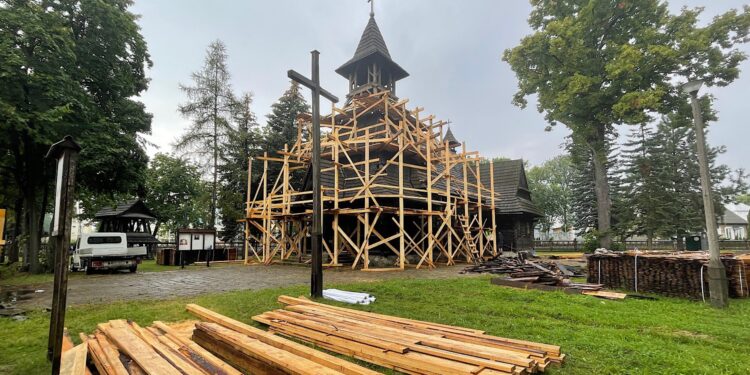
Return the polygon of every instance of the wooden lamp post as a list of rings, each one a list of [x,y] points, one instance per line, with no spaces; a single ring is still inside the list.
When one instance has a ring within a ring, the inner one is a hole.
[[[75,178],[78,157],[81,147],[75,142],[71,136],[65,136],[63,140],[52,145],[45,158],[49,160],[54,160],[56,164],[56,183],[53,225],[51,236],[54,243],[54,279],[53,296],[48,341],[48,358],[52,363],[52,374],[58,374],[60,370],[60,363],[62,348],[63,329],[65,318],[67,289],[69,254],[69,247],[71,232],[71,223],[73,213]]]

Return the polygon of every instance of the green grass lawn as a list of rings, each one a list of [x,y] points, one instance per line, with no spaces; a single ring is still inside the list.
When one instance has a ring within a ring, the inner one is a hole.
[[[750,374],[750,300],[733,300],[727,310],[716,310],[703,303],[677,299],[608,301],[580,295],[570,295],[559,292],[526,291],[490,285],[487,277],[439,280],[400,280],[342,285],[336,287],[373,293],[378,299],[373,305],[354,308],[406,317],[485,330],[490,334],[560,345],[568,357],[563,367],[549,369],[550,374],[702,374],[707,373]],[[301,295],[306,293],[306,287],[295,287],[258,291],[243,291],[164,301],[143,301],[73,307],[67,313],[66,324],[75,337],[79,331],[91,332],[97,323],[117,318],[133,319],[143,326],[155,320],[176,321],[191,318],[184,310],[185,303],[194,302],[236,319],[250,323],[252,315],[281,306],[275,302],[279,294]],[[45,312],[33,312],[27,321],[0,320],[0,373],[16,374],[49,373],[45,353],[49,314]]]

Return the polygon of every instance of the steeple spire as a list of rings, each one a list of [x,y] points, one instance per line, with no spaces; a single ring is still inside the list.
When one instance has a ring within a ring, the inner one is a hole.
[[[385,42],[374,17],[374,0],[369,0],[371,5],[370,18],[364,30],[355,53],[353,57],[335,71],[349,80],[349,91],[348,98],[364,92],[374,93],[388,90],[391,96],[395,97],[395,82],[410,75],[392,60]]]

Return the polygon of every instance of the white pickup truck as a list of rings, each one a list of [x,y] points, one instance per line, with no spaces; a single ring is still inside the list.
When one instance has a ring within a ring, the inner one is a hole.
[[[128,269],[132,272],[136,272],[138,265],[148,252],[146,246],[136,247],[128,247],[126,234],[113,232],[96,232],[94,233],[83,233],[77,242],[73,253],[71,265],[71,271],[77,271],[82,270],[89,274],[96,270],[113,270]]]

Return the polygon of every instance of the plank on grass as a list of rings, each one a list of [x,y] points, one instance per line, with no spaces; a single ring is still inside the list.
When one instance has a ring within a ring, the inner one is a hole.
[[[171,341],[180,346],[178,350],[184,355],[190,358],[212,374],[231,375],[241,375],[241,372],[235,369],[225,362],[194,342],[182,336],[171,327],[159,321],[155,321],[153,327],[155,330],[159,330],[164,333],[162,337]]]
[[[214,323],[197,323],[196,330],[209,334],[213,338],[227,344],[234,346],[246,355],[260,359],[266,362],[275,364],[292,374],[305,375],[305,374],[328,375],[332,375],[341,374],[341,372],[328,368],[316,363],[283,350],[278,349],[242,334],[226,328]]]
[[[158,340],[151,332],[142,328],[134,322],[128,322],[128,324],[135,334],[177,369],[187,375],[202,375],[206,373],[196,365],[182,356],[182,354],[174,350]]]
[[[86,361],[88,347],[86,343],[83,343],[64,352],[61,357],[60,370],[59,375],[85,375],[87,370]]]
[[[99,324],[98,328],[102,331],[147,374],[152,375],[183,375],[162,357],[153,349],[136,335],[128,325],[123,321],[112,320],[107,324]]]
[[[331,314],[327,315],[308,314],[303,316],[308,319],[323,322],[335,322],[337,326],[348,325],[353,328],[368,332],[390,342],[399,343],[407,346],[410,351],[419,352],[425,354],[503,371],[512,372],[515,368],[513,362],[501,360],[497,357],[508,357],[520,362],[519,364],[527,367],[532,365],[527,352],[525,356],[519,353],[503,351],[493,351],[492,348],[473,345],[474,351],[467,347],[467,351],[448,350],[428,344],[425,340],[436,339],[443,343],[449,343],[450,341],[434,336],[401,330],[394,328],[374,325],[364,321],[355,321]],[[466,345],[466,343],[452,342],[453,345]],[[482,358],[484,353],[488,358]]]
[[[96,331],[91,341],[96,342],[99,348],[101,348],[101,355],[102,363],[106,362],[110,366],[107,366],[108,371],[113,370],[107,374],[122,375],[126,375],[129,373],[122,361],[120,359],[120,353],[113,346],[103,333]]]
[[[353,314],[359,316],[375,319],[379,319],[398,322],[409,325],[413,325],[421,327],[428,327],[437,330],[444,330],[452,332],[457,332],[479,334],[485,333],[485,331],[461,327],[446,325],[438,323],[426,322],[386,315],[356,310],[333,306],[315,302],[304,298],[295,298],[287,296],[280,296],[278,299],[279,302],[286,305],[295,305],[302,304],[313,305],[322,308],[348,314]]]
[[[345,314],[358,318],[386,322],[394,322],[403,324],[402,329],[412,329],[411,327],[423,328],[439,334],[452,334],[489,339],[496,342],[506,342],[510,344],[546,351],[556,355],[560,355],[560,348],[559,346],[489,335],[485,334],[485,331],[436,323],[415,320],[367,312],[322,304],[303,298],[295,298],[287,296],[279,296],[278,301],[286,305],[310,305],[336,313]]]
[[[376,375],[378,372],[370,370],[345,360],[322,352],[309,347],[277,336],[265,331],[222,315],[210,310],[194,304],[188,304],[186,307],[188,311],[204,320],[218,324],[224,327],[241,333],[277,348],[288,351],[294,354],[322,365],[349,375]]]

